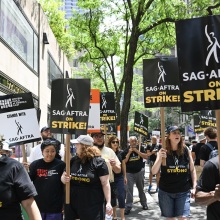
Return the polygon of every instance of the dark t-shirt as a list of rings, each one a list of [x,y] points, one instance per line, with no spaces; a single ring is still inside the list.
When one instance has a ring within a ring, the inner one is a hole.
[[[193,146],[192,151],[193,152],[195,153],[195,157],[196,157],[194,164],[195,165],[200,165],[200,160],[199,155],[201,147],[205,144],[203,143],[197,143],[197,144]]]
[[[211,159],[205,163],[204,167],[198,182],[197,186],[197,190],[207,192],[214,191],[215,189],[216,184],[220,184],[219,169],[219,165],[218,156]],[[207,207],[207,220],[219,220],[220,218],[220,202],[218,201],[211,204]]]
[[[34,186],[29,177],[27,172],[24,168],[22,164],[15,160],[6,156],[2,156],[0,159],[0,205],[0,219],[5,220],[23,220],[21,212],[20,202],[29,198],[37,195],[37,193]]]
[[[71,210],[68,214],[67,219],[72,219],[77,218],[82,219],[103,219],[103,214],[104,194],[101,183],[100,178],[101,177],[109,174],[107,166],[104,159],[100,157],[95,157],[83,164],[82,164],[80,159],[77,156],[72,158],[70,162],[71,164],[70,170],[71,178],[70,185],[71,197],[70,195]]]
[[[186,192],[190,190],[191,186],[190,181],[192,180],[190,179],[189,162],[188,150],[185,146],[184,153],[184,154],[180,156],[177,156],[176,151],[172,151],[171,154],[167,154],[166,162],[166,166],[161,166],[161,175],[159,183],[159,188],[164,191],[170,193],[175,193]]]
[[[129,173],[135,173],[139,172],[143,168],[145,163],[143,162],[143,158],[138,155],[137,153],[133,152],[130,155],[130,156],[126,164],[126,172]],[[125,149],[123,153],[124,155],[125,158],[129,150],[130,146],[129,147]],[[145,148],[142,146],[141,145],[140,152],[145,153],[146,153]],[[137,149],[139,149],[139,146],[137,146]]]
[[[40,211],[40,212],[45,213],[58,213],[62,212],[63,203],[64,189],[63,184],[61,181],[61,177],[63,172],[65,168],[65,164],[64,162],[60,160],[55,158],[52,162],[46,162],[42,159],[37,160],[31,163],[30,166],[29,171],[30,169],[29,175],[35,186],[38,194],[35,198],[37,204]]]
[[[209,147],[205,144],[203,145],[202,145],[201,149],[200,147],[199,158],[202,160],[207,161],[209,160],[209,156],[211,151],[210,147]],[[218,149],[217,141],[210,141],[209,143],[216,149]]]
[[[115,152],[120,162],[122,163],[122,162],[125,158],[125,156],[122,150],[118,150],[120,151]],[[123,171],[122,168],[120,173],[114,173],[114,178],[117,178],[123,175]]]
[[[159,144],[150,144],[148,145],[147,146],[147,152],[149,149],[151,153],[153,150],[158,152],[161,148],[161,145]],[[150,154],[149,160],[153,162],[157,161],[156,160],[156,154],[152,154],[151,156]]]

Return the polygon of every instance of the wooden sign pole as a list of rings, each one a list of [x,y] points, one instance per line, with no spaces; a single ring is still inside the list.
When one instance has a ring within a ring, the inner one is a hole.
[[[161,134],[162,146],[165,150],[166,149],[165,142],[165,122],[164,111],[164,107],[160,107],[161,124]],[[162,165],[165,166],[166,166],[166,158],[163,158],[162,161]]]
[[[25,145],[23,144],[21,145],[22,149],[23,162],[27,162],[27,157],[25,149]]]
[[[66,171],[67,175],[70,176],[70,144],[71,134],[66,134],[66,151],[65,149],[66,155],[65,153]],[[70,182],[69,182],[68,183],[67,182],[65,186],[66,188],[66,204],[70,204]]]
[[[217,131],[220,131],[220,110],[215,110],[216,119]],[[219,136],[217,132],[217,139],[218,147],[218,151],[219,153],[218,152],[219,162],[220,160],[220,134]],[[219,175],[220,173],[220,162],[219,164]]]

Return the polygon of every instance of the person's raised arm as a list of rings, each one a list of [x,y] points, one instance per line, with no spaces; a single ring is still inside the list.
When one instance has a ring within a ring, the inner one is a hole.
[[[29,218],[29,220],[41,220],[42,218],[39,210],[35,201],[33,197],[31,197],[27,199],[22,201],[21,203],[23,207],[27,213],[27,214]]]

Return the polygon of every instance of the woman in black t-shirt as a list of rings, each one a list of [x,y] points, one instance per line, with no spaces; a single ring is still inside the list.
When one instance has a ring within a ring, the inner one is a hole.
[[[126,171],[126,165],[124,161],[125,157],[122,150],[119,149],[119,138],[118,140],[117,136],[110,136],[108,140],[108,147],[112,149],[114,151],[118,158],[121,163],[122,169],[121,168],[121,173],[114,173],[114,181],[111,186],[114,185],[116,196],[113,197],[112,194],[115,192],[111,192],[112,200],[111,198],[111,203],[113,207],[113,220],[116,219],[116,204],[117,206],[116,197],[118,200],[118,207],[120,208],[120,212],[121,220],[125,220],[124,212],[125,210],[125,186],[123,185],[127,184]]]
[[[172,126],[167,129],[168,135],[166,139],[166,149],[162,148],[159,152],[156,159],[155,163],[152,168],[152,173],[155,174],[161,169],[161,175],[159,183],[159,190],[158,194],[159,200],[159,204],[161,211],[161,215],[169,219],[178,219],[185,220],[189,218],[190,212],[190,198],[191,180],[192,182],[192,195],[195,196],[196,180],[196,175],[192,157],[190,151],[183,145],[183,141],[180,133],[180,129],[176,126]],[[162,158],[166,158],[166,164],[164,167],[162,164]]]
[[[65,168],[65,163],[59,159],[55,158],[58,150],[57,148],[58,142],[54,139],[47,139],[42,142],[41,147],[43,158],[35,161],[30,164],[29,171],[29,175],[35,186],[38,194],[35,198],[38,206],[41,213],[42,219],[47,220],[51,219],[56,220],[63,220],[63,216],[62,212],[63,208],[64,190],[63,185],[60,179],[63,172]]]
[[[65,216],[65,220],[71,220],[75,219],[86,220],[104,220],[104,211],[103,213],[104,202],[106,199],[106,214],[112,215],[112,207],[110,202],[111,198],[110,194],[109,174],[107,166],[104,159],[100,157],[100,152],[97,147],[93,147],[93,138],[87,135],[82,135],[75,139],[70,142],[76,145],[76,154],[78,155],[73,157],[70,162],[70,175],[69,177],[65,171],[61,178],[62,183],[70,182],[70,204],[66,205],[64,211]]]

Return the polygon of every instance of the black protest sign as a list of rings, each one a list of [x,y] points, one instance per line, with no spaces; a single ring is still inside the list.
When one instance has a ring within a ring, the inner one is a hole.
[[[144,95],[144,103],[146,108],[159,107],[165,107],[180,106],[179,85],[178,73],[177,58],[157,58],[153,59],[143,59],[143,73]]]
[[[72,134],[74,133],[79,135],[83,134],[87,134],[88,120],[90,101],[90,79],[57,79],[52,81],[51,98],[51,131],[54,133],[63,133],[68,134],[68,133]]]
[[[147,116],[136,111],[135,113],[134,126],[134,131],[136,131],[136,132],[145,136],[149,135],[148,134],[148,118]]]
[[[220,16],[209,16],[186,20],[181,20],[176,22],[177,51],[178,57],[179,75],[180,83],[181,107],[183,112],[203,110],[212,110],[220,108],[220,84],[219,80],[220,76],[220,30],[219,28],[220,24]]]
[[[107,135],[116,135],[117,133],[116,129],[116,125],[114,124],[108,124],[106,127],[106,131]],[[105,130],[104,125],[101,125],[100,128],[103,133],[105,133]]]
[[[10,146],[23,144],[33,142],[40,141],[41,137],[38,124],[36,110],[34,106],[32,95],[31,93],[22,93],[20,94],[12,94],[8,95],[0,96],[0,119],[2,126],[0,126],[0,134],[8,141]]]
[[[201,110],[199,114],[194,116],[194,131],[197,133],[203,132],[205,128],[209,127],[212,126],[210,127],[214,127],[218,126],[216,124],[216,120],[215,111],[211,110]]]
[[[103,92],[101,93],[100,94],[100,122],[101,124],[112,123],[116,122],[115,102],[114,93],[115,92]]]

